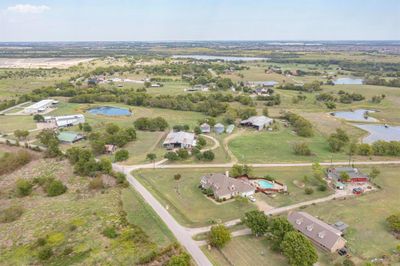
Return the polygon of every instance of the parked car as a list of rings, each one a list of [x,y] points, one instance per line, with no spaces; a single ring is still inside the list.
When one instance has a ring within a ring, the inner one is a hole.
[[[353,192],[352,190],[353,194],[354,194],[358,195],[363,193],[364,190],[360,187],[356,187],[358,188],[353,188]]]
[[[256,198],[255,200],[254,196],[250,195],[252,196],[248,196],[248,199],[252,202],[256,202]]]
[[[344,248],[346,247],[342,248],[338,250],[338,254],[341,256],[343,256],[347,255],[348,252],[346,248]]]

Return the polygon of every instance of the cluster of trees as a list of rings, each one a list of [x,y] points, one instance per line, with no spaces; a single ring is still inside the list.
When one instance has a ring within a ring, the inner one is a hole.
[[[348,144],[350,140],[349,137],[345,131],[339,128],[335,130],[337,131],[336,132],[331,134],[328,139],[328,143],[331,151],[334,152],[339,152]]]
[[[17,102],[15,99],[10,99],[12,100],[4,100],[0,102],[0,111],[1,111],[14,106],[18,103]]]
[[[366,98],[362,95],[358,93],[349,93],[342,90],[338,91],[339,98],[338,98],[334,95],[330,93],[321,93],[316,96],[316,100],[321,102],[330,103],[330,104],[326,106],[331,109],[333,109],[336,107],[333,103],[338,101],[345,104],[349,104],[354,102],[355,101],[361,101],[365,99]]]
[[[317,262],[318,256],[314,246],[312,245],[311,241],[300,233],[296,231],[286,218],[280,217],[269,218],[263,213],[265,212],[255,210],[246,213],[242,219],[242,222],[251,229],[252,233],[256,236],[266,236],[271,240],[273,249],[276,251],[281,252],[287,257],[290,265],[295,265],[310,266]]]
[[[367,78],[364,80],[365,84],[370,85],[384,86],[393,87],[400,87],[400,78],[391,79],[389,80],[380,78],[378,76]]]
[[[120,128],[117,124],[110,123],[105,126],[104,132],[94,132],[89,135],[89,138],[92,149],[95,154],[103,154],[105,151],[105,145],[108,144],[115,145],[119,147],[123,147],[129,142],[136,140],[136,130],[132,127],[124,128]]]
[[[289,122],[294,128],[294,129],[299,136],[306,137],[312,137],[314,133],[313,130],[312,125],[309,121],[302,117],[294,113],[290,112],[286,112],[284,116],[285,119],[289,121]]]
[[[70,162],[74,167],[74,172],[82,176],[96,176],[97,173],[111,174],[112,170],[112,165],[110,160],[106,158],[103,158],[96,162],[93,152],[88,149],[77,147],[73,147],[67,150],[66,155]]]
[[[252,176],[253,172],[253,168],[249,167],[251,166],[245,165],[244,165],[237,164],[233,165],[229,173],[231,177],[236,177],[244,175]]]
[[[382,95],[376,95],[371,98],[371,102],[374,103],[378,104],[382,102],[381,101],[385,99],[386,97],[386,95],[384,94],[380,94]]]
[[[38,135],[37,138],[40,142],[41,143],[47,147],[45,154],[46,157],[51,158],[57,157],[62,155],[62,153],[59,147],[59,141],[56,134],[53,130],[49,129],[44,129],[46,130],[42,130]]]
[[[383,141],[377,141],[371,144],[364,143],[360,144],[354,146],[354,153],[359,154],[357,155],[369,156],[373,155],[378,156],[400,156],[400,142],[398,141],[389,141],[391,142]]]
[[[271,106],[280,105],[281,103],[281,101],[280,94],[274,94],[272,95],[264,95],[266,96],[260,95],[255,98],[259,101],[263,101],[265,106]]]
[[[2,156],[0,158],[0,175],[6,174],[12,172],[29,163],[32,159],[32,155],[28,152],[24,150],[21,150],[15,153],[6,153]]]
[[[134,123],[134,125],[137,130],[152,131],[163,131],[168,128],[169,125],[165,119],[161,117],[151,118],[141,117],[143,118],[138,118]]]
[[[312,92],[321,91],[321,82],[317,81],[312,81],[314,82],[303,84],[305,85],[300,85],[289,83],[281,85],[277,87],[278,89],[287,90],[291,90],[305,92]]]
[[[176,151],[170,151],[165,154],[164,157],[165,158],[171,161],[184,160],[188,159],[189,158],[193,155],[198,160],[206,161],[210,161],[214,160],[215,156],[215,154],[210,150],[209,150],[202,152],[201,151],[198,147],[196,147],[192,149],[191,153],[185,149],[179,149]]]

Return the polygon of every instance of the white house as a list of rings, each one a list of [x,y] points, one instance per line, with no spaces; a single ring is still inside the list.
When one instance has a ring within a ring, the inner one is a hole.
[[[46,123],[53,123],[58,127],[65,127],[72,126],[80,124],[85,123],[85,119],[84,115],[80,114],[76,114],[78,115],[59,116],[52,117],[54,116],[48,116],[44,117]]]
[[[262,130],[262,129],[271,125],[272,125],[273,121],[274,120],[270,118],[265,116],[254,116],[240,122],[241,125],[246,126],[253,127],[257,129],[258,130]]]

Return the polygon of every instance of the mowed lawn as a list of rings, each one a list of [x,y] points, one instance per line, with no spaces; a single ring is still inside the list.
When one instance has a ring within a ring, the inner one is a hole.
[[[399,212],[400,200],[399,194],[400,182],[399,174],[400,166],[386,166],[384,167],[379,167],[381,174],[377,177],[376,182],[383,188],[381,190],[358,197],[345,200],[339,200],[307,207],[305,211],[317,216],[329,223],[333,223],[340,220],[346,223],[350,226],[345,236],[352,254],[364,260],[380,256],[391,253],[400,242],[394,236],[389,233],[387,227],[385,220],[389,215]],[[366,168],[361,168],[361,170],[367,173],[372,169]]]
[[[60,102],[59,107],[54,111],[49,114],[54,115],[64,115],[80,113],[85,115],[86,121],[92,124],[103,123],[115,123],[121,126],[131,126],[135,120],[141,117],[153,118],[158,117],[163,117],[169,124],[171,128],[175,125],[180,124],[180,125],[187,124],[192,128],[198,124],[198,121],[206,117],[206,116],[198,112],[180,111],[156,108],[137,107],[118,103],[107,103],[85,104],[81,104]],[[88,109],[99,106],[108,106],[119,107],[129,109],[134,113],[130,116],[114,116],[94,115],[87,112]]]
[[[319,191],[318,188],[317,183],[313,182],[312,173],[311,167],[273,167],[269,168],[253,168],[254,176],[261,177],[268,175],[274,177],[277,181],[282,183],[286,185],[288,189],[288,194],[281,194],[279,193],[273,198],[262,193],[256,193],[257,200],[265,201],[269,205],[275,207],[279,207],[286,206],[297,203],[311,200],[313,199],[325,197],[333,193],[333,190],[329,189],[325,191]],[[304,176],[307,176],[309,181],[305,184],[304,188],[299,187],[295,185],[295,181],[304,182]],[[314,193],[308,196],[305,192],[305,187],[309,187],[313,189]]]
[[[127,215],[128,222],[136,225],[143,229],[150,238],[151,241],[155,243],[160,247],[164,247],[176,241],[172,233],[158,215],[154,211],[135,190],[131,188],[127,188],[122,191],[121,198],[123,204],[123,208]]]
[[[207,225],[211,221],[220,220],[224,221],[242,217],[244,213],[250,210],[256,209],[256,205],[252,203],[233,200],[218,204],[204,196],[198,187],[202,176],[208,173],[223,173],[230,169],[218,168],[192,168],[188,169],[154,169],[140,170],[132,174],[165,206],[167,206],[172,215],[182,224],[193,227]],[[262,176],[269,175],[274,177],[279,181],[287,185],[289,194],[279,194],[272,198],[260,193],[256,193],[257,201],[264,201],[269,205],[275,207],[285,206],[295,203],[323,197],[333,193],[329,190],[322,192],[317,190],[317,187],[310,184],[305,185],[314,188],[314,193],[310,195],[305,194],[304,188],[300,188],[294,185],[293,180],[303,180],[304,175],[311,175],[311,167],[291,168],[281,168],[254,168],[254,176]],[[174,175],[179,173],[183,177],[178,181],[174,181]]]
[[[250,129],[245,133],[229,142],[229,148],[241,163],[262,163],[285,162],[318,162],[334,160],[343,160],[348,157],[342,153],[331,153],[329,150],[329,146],[325,138],[316,131],[314,137],[308,138],[300,137],[288,128],[282,128],[275,132],[263,131],[260,132]],[[306,142],[314,155],[309,156],[300,156],[294,154],[292,146],[297,142]]]
[[[236,266],[261,265],[275,266],[288,265],[286,258],[282,255],[272,250],[269,241],[265,238],[260,237],[258,238],[251,236],[234,237],[222,250],[214,249],[208,250],[206,246],[201,247],[203,251],[214,265],[223,266],[235,265]]]
[[[241,217],[244,212],[252,210],[256,208],[254,205],[247,201],[241,201],[233,200],[218,204],[212,200],[205,197],[205,196],[198,187],[202,176],[207,173],[218,172],[224,172],[222,169],[150,169],[148,170],[141,170],[133,173],[136,178],[160,201],[163,206],[168,208],[169,211],[182,225],[194,227],[207,225],[214,221],[225,221]],[[182,175],[180,181],[174,181],[174,175],[178,173]]]

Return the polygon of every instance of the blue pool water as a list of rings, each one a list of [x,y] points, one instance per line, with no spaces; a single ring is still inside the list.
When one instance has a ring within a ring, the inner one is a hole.
[[[266,180],[259,180],[257,181],[261,188],[265,189],[269,189],[273,188],[274,185],[270,182]]]
[[[127,109],[115,107],[106,106],[103,106],[94,108],[88,110],[89,113],[97,115],[116,116],[130,116],[131,114],[131,112]]]

